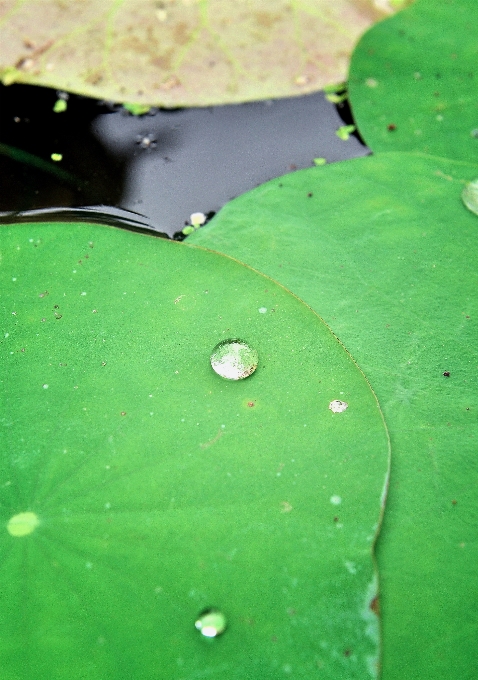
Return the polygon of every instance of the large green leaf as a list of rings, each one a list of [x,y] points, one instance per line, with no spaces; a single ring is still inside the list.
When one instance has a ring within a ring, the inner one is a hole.
[[[373,151],[418,151],[474,162],[478,161],[478,44],[476,27],[478,22],[478,5],[476,0],[417,0],[417,2],[396,16],[379,23],[363,36],[352,56],[349,79],[349,90],[352,109],[362,136]]]
[[[98,98],[173,106],[215,104],[302,94],[345,79],[351,52],[358,37],[374,22],[405,4],[410,0],[250,0],[234,3],[229,0],[84,0],[80,3],[48,0],[6,0],[0,6],[0,75],[5,83],[20,82],[50,86]]]
[[[478,175],[476,165],[396,152],[301,171],[270,182],[228,204],[210,224],[188,240],[233,255],[282,282],[320,313],[360,364],[376,392],[390,430],[393,456],[389,501],[378,546],[378,561],[382,587],[383,636],[383,680],[425,679],[429,680],[474,679],[478,662],[476,639],[478,618],[477,468],[478,356],[478,218],[463,206],[460,197],[465,182]]]
[[[28,224],[1,227],[2,352],[0,494],[3,525],[1,536],[0,666],[5,680],[247,678],[375,678],[378,652],[377,583],[371,556],[388,476],[388,439],[378,404],[361,372],[323,322],[302,302],[274,282],[229,258],[181,244],[98,225],[74,224]],[[216,342],[239,337],[250,343],[260,356],[257,370],[245,380],[229,381],[213,372],[209,359]],[[209,641],[195,629],[195,620],[206,607],[218,607],[228,619],[224,636]],[[336,399],[349,406],[336,413],[328,405]]]

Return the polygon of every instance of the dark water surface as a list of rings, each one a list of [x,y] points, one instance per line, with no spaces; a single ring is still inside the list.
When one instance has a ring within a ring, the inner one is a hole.
[[[129,228],[145,228],[171,235],[181,231],[194,211],[212,216],[228,201],[268,180],[294,170],[312,166],[314,158],[325,157],[329,163],[370,153],[353,135],[348,141],[341,141],[334,132],[348,119],[346,106],[340,114],[321,92],[296,98],[215,107],[171,110],[155,109],[146,115],[132,116],[120,106],[73,95],[69,95],[66,112],[56,113],[52,110],[58,97],[55,90],[24,85],[0,86],[0,218],[3,222],[22,219],[66,219],[108,222]],[[61,161],[53,162],[51,154],[61,154]]]

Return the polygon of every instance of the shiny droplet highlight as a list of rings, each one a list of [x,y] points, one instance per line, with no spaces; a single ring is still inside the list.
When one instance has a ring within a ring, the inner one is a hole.
[[[22,512],[11,517],[7,524],[7,530],[10,535],[16,537],[22,537],[31,534],[36,529],[40,522],[38,516],[32,512]]]
[[[215,346],[212,352],[210,360],[213,370],[222,377],[229,380],[239,380],[248,377],[256,370],[258,363],[258,355],[257,351],[244,341],[239,339],[229,339],[221,342]]]
[[[344,411],[348,408],[348,403],[340,400],[332,400],[329,405],[329,409],[334,413],[340,413]]]
[[[195,623],[195,627],[204,637],[211,638],[217,637],[225,631],[227,624],[225,615],[219,610],[215,608],[210,608],[202,611]]]
[[[466,185],[462,192],[461,197],[464,204],[470,211],[477,215],[478,215],[478,178]]]

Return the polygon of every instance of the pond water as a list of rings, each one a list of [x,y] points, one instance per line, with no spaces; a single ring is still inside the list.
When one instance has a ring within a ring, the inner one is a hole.
[[[314,158],[326,158],[329,163],[370,153],[355,135],[344,141],[334,134],[340,126],[351,121],[346,104],[341,111],[326,100],[323,92],[294,98],[216,107],[185,109],[154,109],[142,116],[131,115],[122,106],[74,95],[68,97],[66,111],[57,113],[53,110],[58,97],[56,90],[22,85],[0,86],[0,219],[4,222],[38,219],[67,219],[105,222],[133,229],[149,229],[164,235],[182,237],[181,231],[192,213],[201,212],[210,217],[228,201],[270,179],[295,170],[312,166]]]

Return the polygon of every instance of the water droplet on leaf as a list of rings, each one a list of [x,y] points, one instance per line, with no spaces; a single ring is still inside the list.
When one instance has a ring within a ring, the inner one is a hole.
[[[258,362],[258,352],[241,339],[229,339],[221,342],[213,348],[210,360],[213,370],[222,377],[231,380],[239,380],[248,377],[256,370]]]
[[[219,610],[215,608],[210,608],[203,611],[199,616],[195,623],[196,629],[204,636],[210,638],[214,638],[219,636],[225,631],[227,623],[225,615]]]
[[[466,207],[472,212],[478,216],[478,178],[466,185],[461,194],[462,200]]]
[[[334,400],[330,402],[329,407],[330,410],[335,413],[340,413],[344,411],[348,408],[348,403],[340,400]]]

